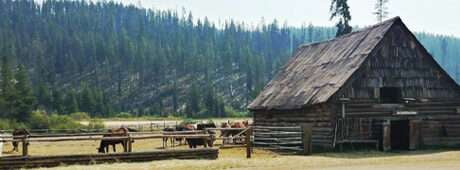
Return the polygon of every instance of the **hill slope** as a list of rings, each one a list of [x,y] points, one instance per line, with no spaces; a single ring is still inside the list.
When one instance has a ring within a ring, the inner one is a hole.
[[[126,111],[138,114],[161,114],[178,113],[193,116],[224,116],[232,108],[237,110],[244,109],[248,102],[253,99],[264,85],[285,62],[298,45],[327,39],[336,34],[333,28],[316,27],[312,25],[300,28],[281,26],[275,21],[255,29],[249,29],[246,25],[229,21],[219,27],[205,19],[194,22],[192,14],[182,15],[172,11],[149,10],[108,2],[92,3],[73,1],[53,1],[49,0],[40,5],[30,1],[0,1],[0,56],[7,56],[19,64],[25,65],[32,80],[38,100],[38,107],[61,113],[84,111],[100,116],[108,116],[112,113]],[[436,36],[425,33],[417,35],[435,56],[446,56],[438,58],[452,75],[456,74],[459,61],[460,40],[454,37]]]

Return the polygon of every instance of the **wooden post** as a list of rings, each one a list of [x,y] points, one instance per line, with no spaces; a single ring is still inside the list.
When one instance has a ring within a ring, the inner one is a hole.
[[[128,152],[132,152],[132,144],[133,140],[130,135],[129,133],[128,136]]]
[[[246,133],[245,139],[246,145],[246,156],[247,158],[251,158],[252,150],[252,143],[251,139],[252,133],[252,127],[249,127],[249,128]]]
[[[28,156],[28,146],[29,144],[27,138],[29,137],[26,135],[24,135],[22,139],[22,156]]]
[[[387,151],[391,150],[391,121],[388,120],[383,123],[383,136],[382,145],[383,151]]]
[[[311,139],[312,135],[312,124],[303,124],[301,125],[302,131],[302,138],[303,148],[303,153],[304,155],[308,155],[312,153],[312,143]]]
[[[413,150],[417,149],[420,145],[420,126],[421,120],[411,120],[409,124],[410,124],[410,137],[409,141],[410,141],[409,145],[409,149],[412,150]]]

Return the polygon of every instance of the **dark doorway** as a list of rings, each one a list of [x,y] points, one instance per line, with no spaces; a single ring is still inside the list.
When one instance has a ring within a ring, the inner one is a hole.
[[[380,88],[380,101],[384,103],[399,103],[401,99],[401,89],[397,87],[384,87]]]
[[[391,137],[391,149],[396,150],[409,150],[409,144],[410,136],[409,138],[410,132],[409,120],[394,120],[392,121],[391,122],[391,131],[390,135]]]

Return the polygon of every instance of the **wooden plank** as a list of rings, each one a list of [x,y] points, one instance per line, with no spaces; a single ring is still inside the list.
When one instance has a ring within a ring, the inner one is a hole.
[[[386,121],[383,125],[383,151],[387,151],[391,150],[391,123],[390,121]]]
[[[250,126],[247,130],[246,139],[245,138],[246,146],[246,156],[247,158],[251,158],[252,148],[251,150],[252,144],[251,138],[252,134],[252,129]]]
[[[409,141],[409,148],[410,150],[414,150],[418,148],[420,144],[420,140],[421,136],[420,131],[420,127],[421,121],[419,120],[411,120],[409,123],[410,128]]]
[[[197,149],[175,150],[152,151],[150,152],[117,153],[105,154],[91,154],[75,155],[53,156],[36,156],[20,157],[16,156],[8,157],[0,157],[0,169],[18,169],[25,168],[48,167],[53,167],[65,164],[65,165],[82,164],[95,164],[115,162],[126,162],[149,161],[155,160],[174,159],[216,159],[218,156],[218,149],[210,148],[201,148]]]
[[[303,154],[308,155],[312,153],[312,128],[313,128],[312,124],[302,124],[302,128],[303,134],[302,133],[303,150]]]

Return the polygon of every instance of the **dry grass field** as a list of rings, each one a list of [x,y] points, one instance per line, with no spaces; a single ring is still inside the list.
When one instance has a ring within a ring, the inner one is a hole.
[[[282,155],[268,151],[256,149],[252,159],[245,159],[245,152],[244,148],[233,148],[231,149],[221,149],[217,160],[172,160],[156,161],[141,163],[127,163],[105,164],[86,166],[82,165],[57,167],[52,169],[76,170],[97,169],[173,169],[199,170],[206,169],[212,170],[217,169],[304,169],[321,169],[330,170],[335,169],[352,170],[366,170],[370,169],[385,170],[389,169],[394,170],[456,170],[460,169],[460,151],[434,150],[429,150],[397,153],[367,152],[327,153],[320,153],[308,156]],[[32,143],[30,149],[31,155],[49,155],[95,153],[98,146],[98,141],[72,141],[70,142],[44,143]],[[161,140],[139,140],[134,143],[134,151],[143,151],[157,149],[161,149]],[[11,144],[6,144],[4,151],[11,150]],[[121,152],[121,146],[117,149]],[[182,145],[180,148],[186,147]],[[3,153],[9,155],[8,153]]]

